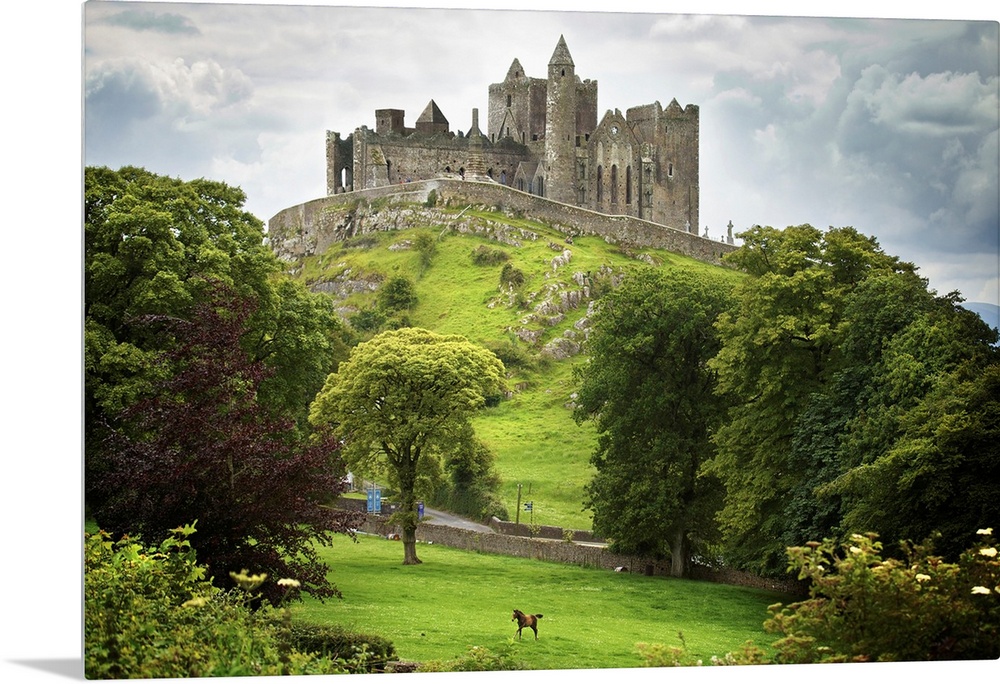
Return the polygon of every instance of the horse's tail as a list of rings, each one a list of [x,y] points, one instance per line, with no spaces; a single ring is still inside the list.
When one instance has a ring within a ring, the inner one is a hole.
[[[539,619],[540,619],[544,616],[541,614],[536,614],[535,617]]]

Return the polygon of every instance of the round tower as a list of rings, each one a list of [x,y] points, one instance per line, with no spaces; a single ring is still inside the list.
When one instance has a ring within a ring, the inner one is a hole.
[[[574,64],[563,36],[561,35],[548,66],[545,136],[545,197],[568,204],[575,204],[577,197],[574,189],[577,81]]]

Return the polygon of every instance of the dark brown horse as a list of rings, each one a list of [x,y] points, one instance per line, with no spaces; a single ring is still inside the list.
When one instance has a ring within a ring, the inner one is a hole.
[[[534,631],[536,641],[538,639],[537,626],[537,621],[543,617],[543,614],[529,615],[524,613],[519,610],[515,609],[512,616],[512,621],[518,621],[518,626],[517,635],[520,640],[521,636],[522,628],[529,627]]]

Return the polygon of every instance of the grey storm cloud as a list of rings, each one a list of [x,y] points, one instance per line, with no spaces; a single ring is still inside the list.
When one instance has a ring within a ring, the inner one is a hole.
[[[925,75],[892,73],[880,66],[874,65],[864,70],[847,98],[833,143],[841,159],[840,170],[857,177],[859,185],[867,188],[857,199],[871,203],[891,202],[907,208],[917,218],[928,222],[934,229],[927,232],[927,242],[942,250],[957,249],[966,242],[983,244],[988,240],[998,224],[996,127],[998,107],[996,77],[985,79],[976,73],[939,72]]]

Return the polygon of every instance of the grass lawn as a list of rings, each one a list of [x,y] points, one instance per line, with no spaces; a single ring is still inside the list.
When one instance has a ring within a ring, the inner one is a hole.
[[[589,510],[583,510],[584,488],[594,474],[589,461],[596,442],[596,435],[592,424],[577,425],[566,405],[575,389],[570,364],[554,364],[544,373],[536,373],[532,379],[536,384],[533,388],[480,413],[473,421],[476,433],[497,455],[496,468],[503,480],[499,493],[512,521],[517,514],[517,485],[522,484],[521,501],[533,501],[533,512],[530,516],[522,510],[520,522],[529,523],[532,515],[535,524],[587,530],[592,529],[592,516]]]
[[[762,629],[768,604],[789,599],[779,594],[718,584],[611,572],[540,561],[466,552],[436,545],[417,545],[422,565],[403,567],[401,543],[361,535],[357,544],[339,537],[333,547],[320,551],[332,569],[330,576],[345,598],[324,603],[309,599],[293,608],[296,620],[341,625],[357,631],[381,634],[393,641],[402,660],[422,661],[458,658],[475,644],[495,650],[507,644],[517,629],[510,616],[514,608],[545,615],[539,623],[539,640],[528,634],[515,647],[515,658],[533,669],[565,669],[639,667],[642,662],[635,645],[640,642],[681,646],[681,632],[691,655],[705,659],[737,649],[750,639],[763,648],[775,640]]]

